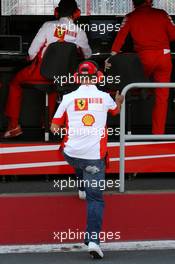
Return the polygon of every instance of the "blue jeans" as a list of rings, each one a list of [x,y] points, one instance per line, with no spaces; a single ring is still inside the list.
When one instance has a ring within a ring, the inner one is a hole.
[[[102,227],[103,214],[104,208],[103,191],[101,187],[100,182],[104,182],[105,178],[105,161],[104,159],[98,160],[90,160],[82,159],[71,157],[67,155],[64,152],[64,156],[68,163],[76,169],[76,171],[78,170],[80,174],[80,178],[82,174],[83,176],[84,185],[82,189],[84,189],[86,193],[87,205],[87,224],[85,240],[85,244],[87,244],[87,246],[90,241],[92,241],[98,244],[100,243],[99,235],[101,231]],[[82,170],[83,174],[81,172]]]
[[[85,189],[83,181],[83,169],[77,168],[75,168],[75,173],[77,178],[78,184],[78,189],[82,191],[85,191]]]

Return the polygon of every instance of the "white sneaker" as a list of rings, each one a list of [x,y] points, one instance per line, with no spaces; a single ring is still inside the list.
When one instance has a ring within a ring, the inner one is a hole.
[[[86,192],[84,191],[79,190],[78,192],[79,198],[79,199],[84,200],[86,199]]]
[[[88,252],[89,252],[93,259],[101,259],[105,256],[104,255],[100,247],[100,246],[93,242],[89,242],[88,248]]]

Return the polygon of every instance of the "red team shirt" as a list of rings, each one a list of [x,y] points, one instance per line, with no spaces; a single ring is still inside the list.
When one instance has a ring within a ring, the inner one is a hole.
[[[135,51],[139,53],[146,50],[157,50],[170,49],[170,42],[175,40],[175,26],[170,16],[163,10],[153,8],[150,6],[144,5],[137,8],[131,13],[126,16],[121,26],[121,28],[116,38],[112,47],[112,51],[114,51],[118,53],[121,49],[129,32],[134,40]]]

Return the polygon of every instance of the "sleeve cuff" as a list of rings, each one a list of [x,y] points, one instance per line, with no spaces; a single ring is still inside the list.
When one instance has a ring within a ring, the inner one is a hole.
[[[116,108],[112,110],[111,108],[109,111],[109,113],[113,116],[117,115],[120,111],[118,107],[116,107]]]
[[[58,125],[64,125],[65,122],[63,121],[65,121],[64,118],[64,117],[60,118],[54,118],[52,119],[52,123]]]

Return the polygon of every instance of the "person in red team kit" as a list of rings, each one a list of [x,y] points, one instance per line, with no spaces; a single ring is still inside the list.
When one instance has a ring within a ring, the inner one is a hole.
[[[89,46],[87,37],[85,32],[76,25],[74,24],[74,20],[80,17],[81,12],[80,11],[75,0],[61,0],[58,6],[55,10],[55,14],[58,20],[47,22],[41,27],[33,41],[29,49],[29,57],[32,62],[32,64],[19,72],[12,80],[9,87],[9,94],[7,102],[6,109],[5,113],[9,119],[8,128],[4,135],[4,138],[8,138],[17,136],[23,133],[19,124],[19,119],[21,104],[23,90],[21,86],[24,82],[35,82],[45,80],[40,73],[40,67],[42,60],[43,55],[48,46],[56,41],[61,42],[68,42],[76,44],[77,48],[80,49],[85,58],[89,58],[91,55],[91,50]],[[55,91],[49,95],[49,115],[51,120],[54,113],[57,95]]]
[[[138,53],[144,68],[145,74],[148,77],[152,78],[156,82],[170,82],[171,75],[172,69],[172,64],[170,50],[170,42],[175,40],[175,26],[173,22],[167,13],[163,10],[157,9],[152,7],[152,0],[133,0],[133,3],[136,9],[125,17],[120,30],[114,42],[112,47],[112,51],[111,55],[117,54],[121,49],[129,32],[132,37],[134,42],[135,50]],[[155,91],[155,101],[152,116],[152,134],[164,134],[165,132],[169,93],[169,89],[165,88],[161,89],[157,88]]]

